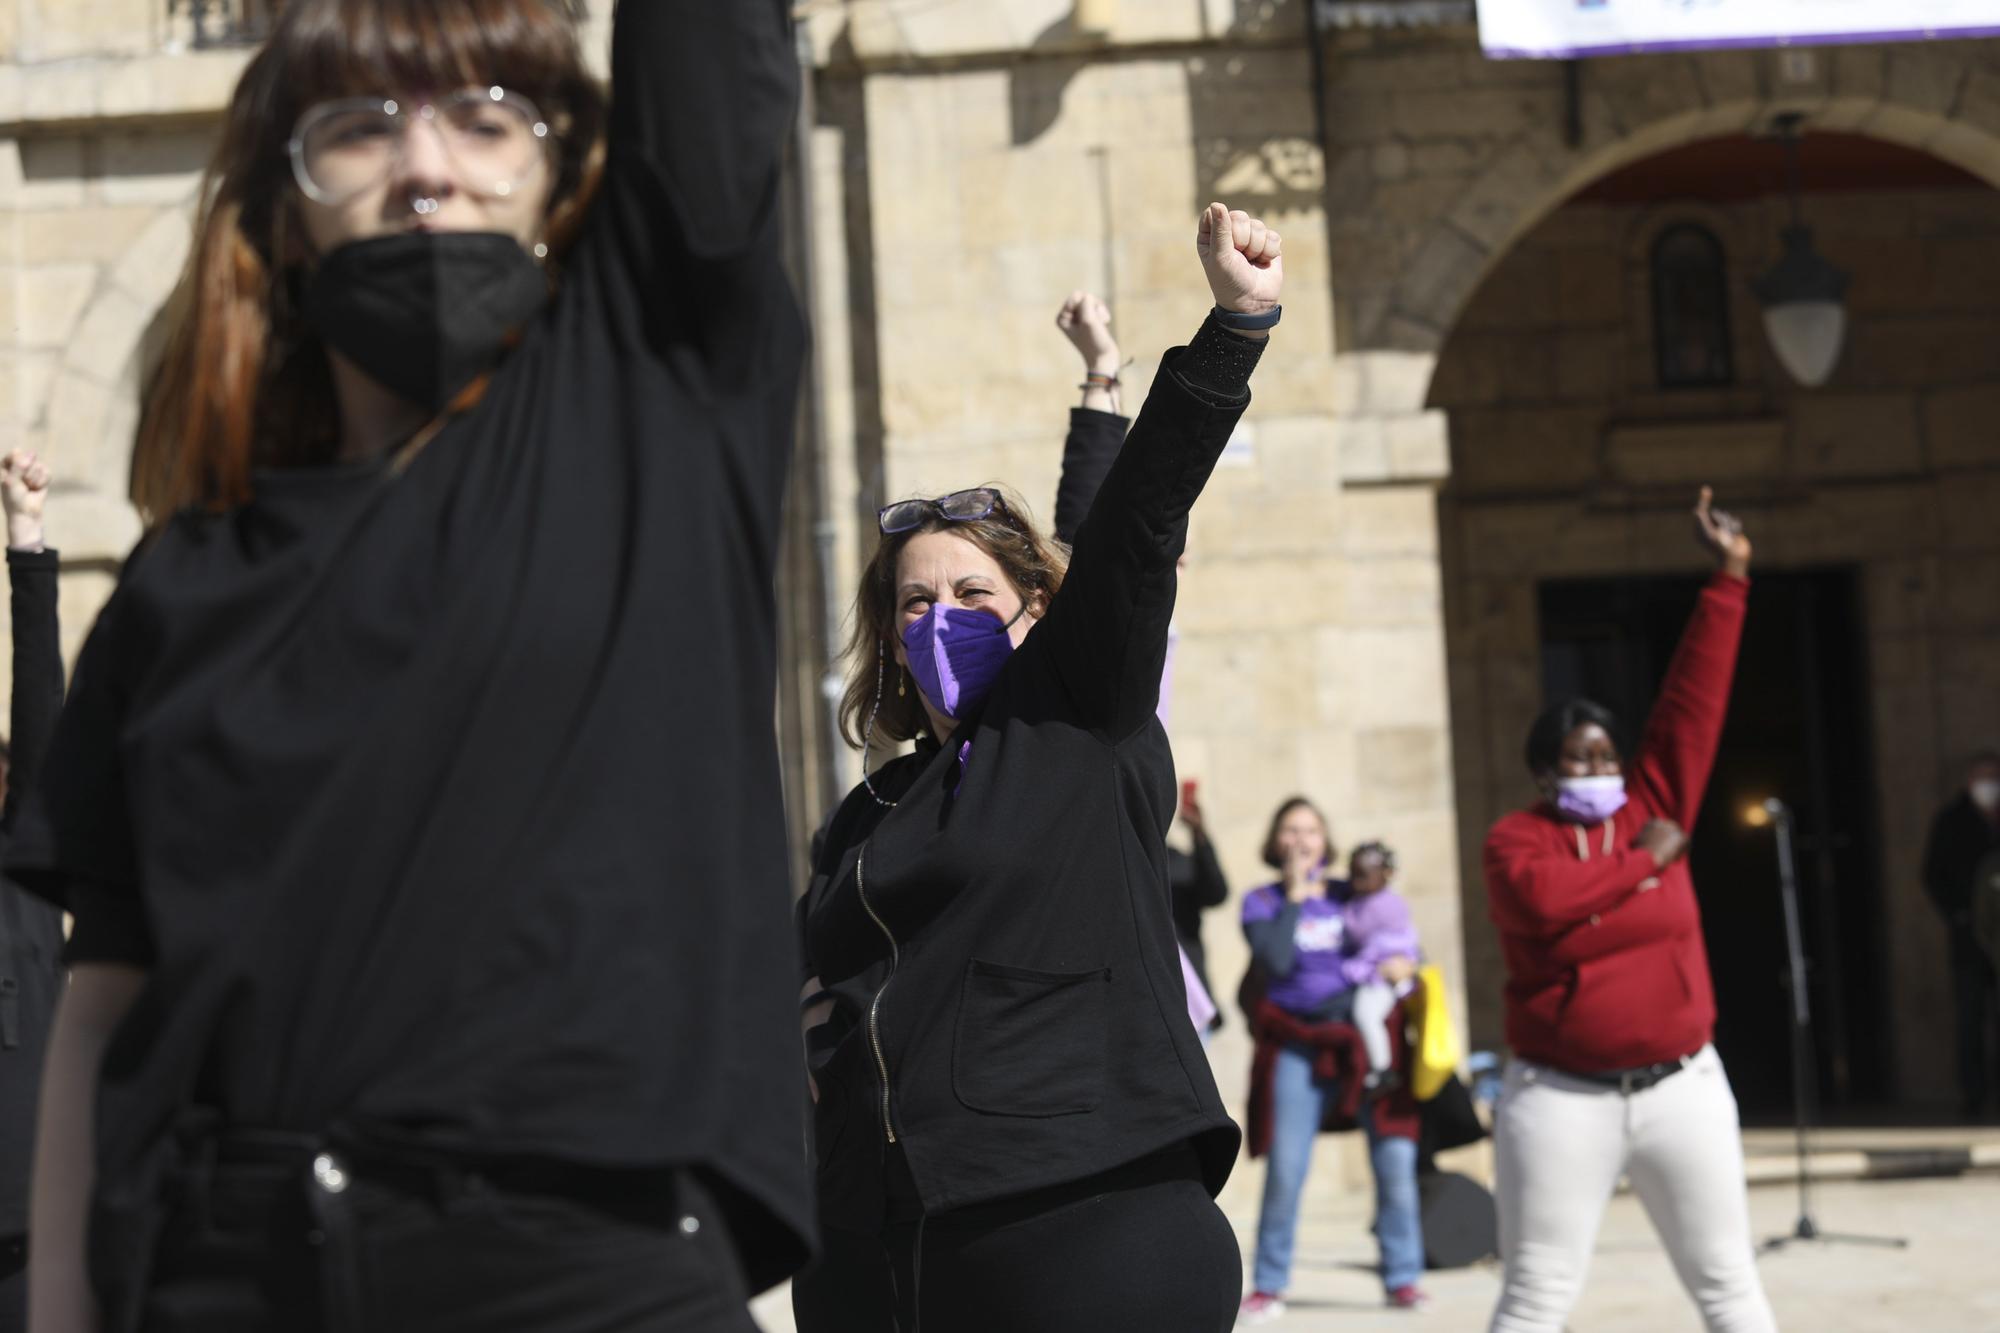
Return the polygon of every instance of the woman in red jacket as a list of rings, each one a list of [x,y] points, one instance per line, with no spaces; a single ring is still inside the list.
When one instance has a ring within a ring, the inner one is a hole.
[[[1721,734],[1746,605],[1751,547],[1737,520],[1711,507],[1707,487],[1694,510],[1698,539],[1720,559],[1672,661],[1635,758],[1623,762],[1609,711],[1577,699],[1547,709],[1529,731],[1525,756],[1545,799],[1496,823],[1483,850],[1489,899],[1507,963],[1506,1022],[1512,1055],[1495,1129],[1504,1287],[1490,1326],[1493,1333],[1559,1333],[1579,1294],[1603,1211],[1620,1177],[1629,1176],[1710,1331],[1765,1333],[1776,1328],[1755,1268],[1744,1184],[1737,1106],[1711,1040],[1715,1010],[1696,897],[1684,857]]]

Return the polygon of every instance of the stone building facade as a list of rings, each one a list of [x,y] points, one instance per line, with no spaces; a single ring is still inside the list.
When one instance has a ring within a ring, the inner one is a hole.
[[[815,69],[800,233],[818,349],[786,590],[792,665],[783,712],[801,830],[855,766],[829,747],[818,697],[826,650],[882,500],[1000,479],[1048,515],[1076,368],[1051,319],[1062,295],[1085,286],[1113,300],[1133,398],[1206,307],[1191,244],[1196,210],[1211,197],[1261,213],[1286,236],[1286,321],[1258,377],[1256,406],[1197,511],[1182,595],[1173,738],[1240,888],[1259,882],[1256,850],[1277,801],[1304,791],[1328,808],[1342,844],[1379,836],[1397,845],[1420,924],[1482,1043],[1496,1041],[1500,980],[1476,865],[1484,826],[1529,793],[1514,753],[1547,680],[1546,585],[1697,569],[1681,513],[1697,479],[1735,490],[1769,568],[1853,570],[1866,679],[1867,763],[1842,781],[1865,786],[1895,1098],[1922,1105],[1945,1100],[1943,956],[1912,871],[1925,820],[1970,746],[1997,733],[2000,453],[1991,429],[2000,294],[1987,256],[2000,168],[2000,51],[1991,42],[1651,57],[1562,65],[1483,60],[1466,12],[1443,3],[1241,0],[803,0],[804,56]],[[72,646],[138,529],[122,497],[137,391],[159,311],[183,260],[198,174],[243,54],[168,0],[0,0],[0,431],[50,455],[65,478],[55,509]],[[1851,345],[1827,390],[1798,392],[1769,361],[1743,280],[1775,257],[1778,211],[1773,199],[1591,201],[1588,190],[1692,145],[1754,134],[1787,109],[1806,114],[1808,132],[1855,135],[1961,171],[1975,187],[1810,194],[1825,249],[1855,273]],[[1691,396],[1651,390],[1645,255],[1662,219],[1686,214],[1724,239],[1733,291],[1735,383]],[[1211,959],[1225,1002],[1243,961],[1231,908],[1211,919]],[[1241,1087],[1241,1023],[1214,1048],[1226,1090]],[[204,23],[255,14],[210,2]]]

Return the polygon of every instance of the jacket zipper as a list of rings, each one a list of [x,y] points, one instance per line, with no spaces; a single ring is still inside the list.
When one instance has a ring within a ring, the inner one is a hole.
[[[858,896],[864,909],[888,940],[891,951],[891,971],[872,999],[868,1015],[869,1038],[881,1081],[881,1104],[883,1124],[887,1143],[894,1145],[896,1136],[891,1119],[891,1098],[890,1081],[880,1034],[879,1016],[882,997],[895,974],[900,962],[899,946],[892,932],[868,900],[865,883],[865,844],[857,856],[855,875]]]

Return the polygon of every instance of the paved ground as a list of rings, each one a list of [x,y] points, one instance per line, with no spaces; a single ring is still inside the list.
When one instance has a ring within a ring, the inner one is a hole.
[[[1827,1245],[1800,1247],[1766,1257],[1761,1267],[1782,1327],[1790,1333],[1994,1333],[2000,1326],[2000,1175],[1985,1173],[1940,1180],[1827,1182],[1816,1186],[1815,1209],[1821,1227],[1907,1236],[1911,1243],[1905,1251]],[[1292,1313],[1271,1327],[1279,1333],[1480,1332],[1498,1287],[1492,1267],[1431,1275],[1426,1284],[1434,1299],[1430,1308],[1415,1315],[1381,1309],[1364,1202],[1354,1195],[1309,1200],[1300,1241]],[[1571,1321],[1571,1333],[1699,1333],[1700,1327],[1633,1197],[1619,1196],[1609,1212],[1584,1301]],[[1766,1186],[1750,1192],[1757,1234],[1789,1233],[1796,1215],[1795,1195],[1788,1189]],[[755,1306],[766,1333],[791,1333],[793,1326],[783,1292],[773,1292]],[[1235,1192],[1224,1198],[1240,1237],[1249,1239],[1255,1207],[1238,1207]]]

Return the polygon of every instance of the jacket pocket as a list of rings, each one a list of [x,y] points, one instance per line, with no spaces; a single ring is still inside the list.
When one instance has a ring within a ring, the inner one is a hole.
[[[983,1113],[1029,1117],[1049,1117],[1093,1111],[1100,1102],[1111,969],[1076,972],[1049,972],[973,960],[968,965],[955,1037],[952,1075],[955,1095],[969,1109]]]

